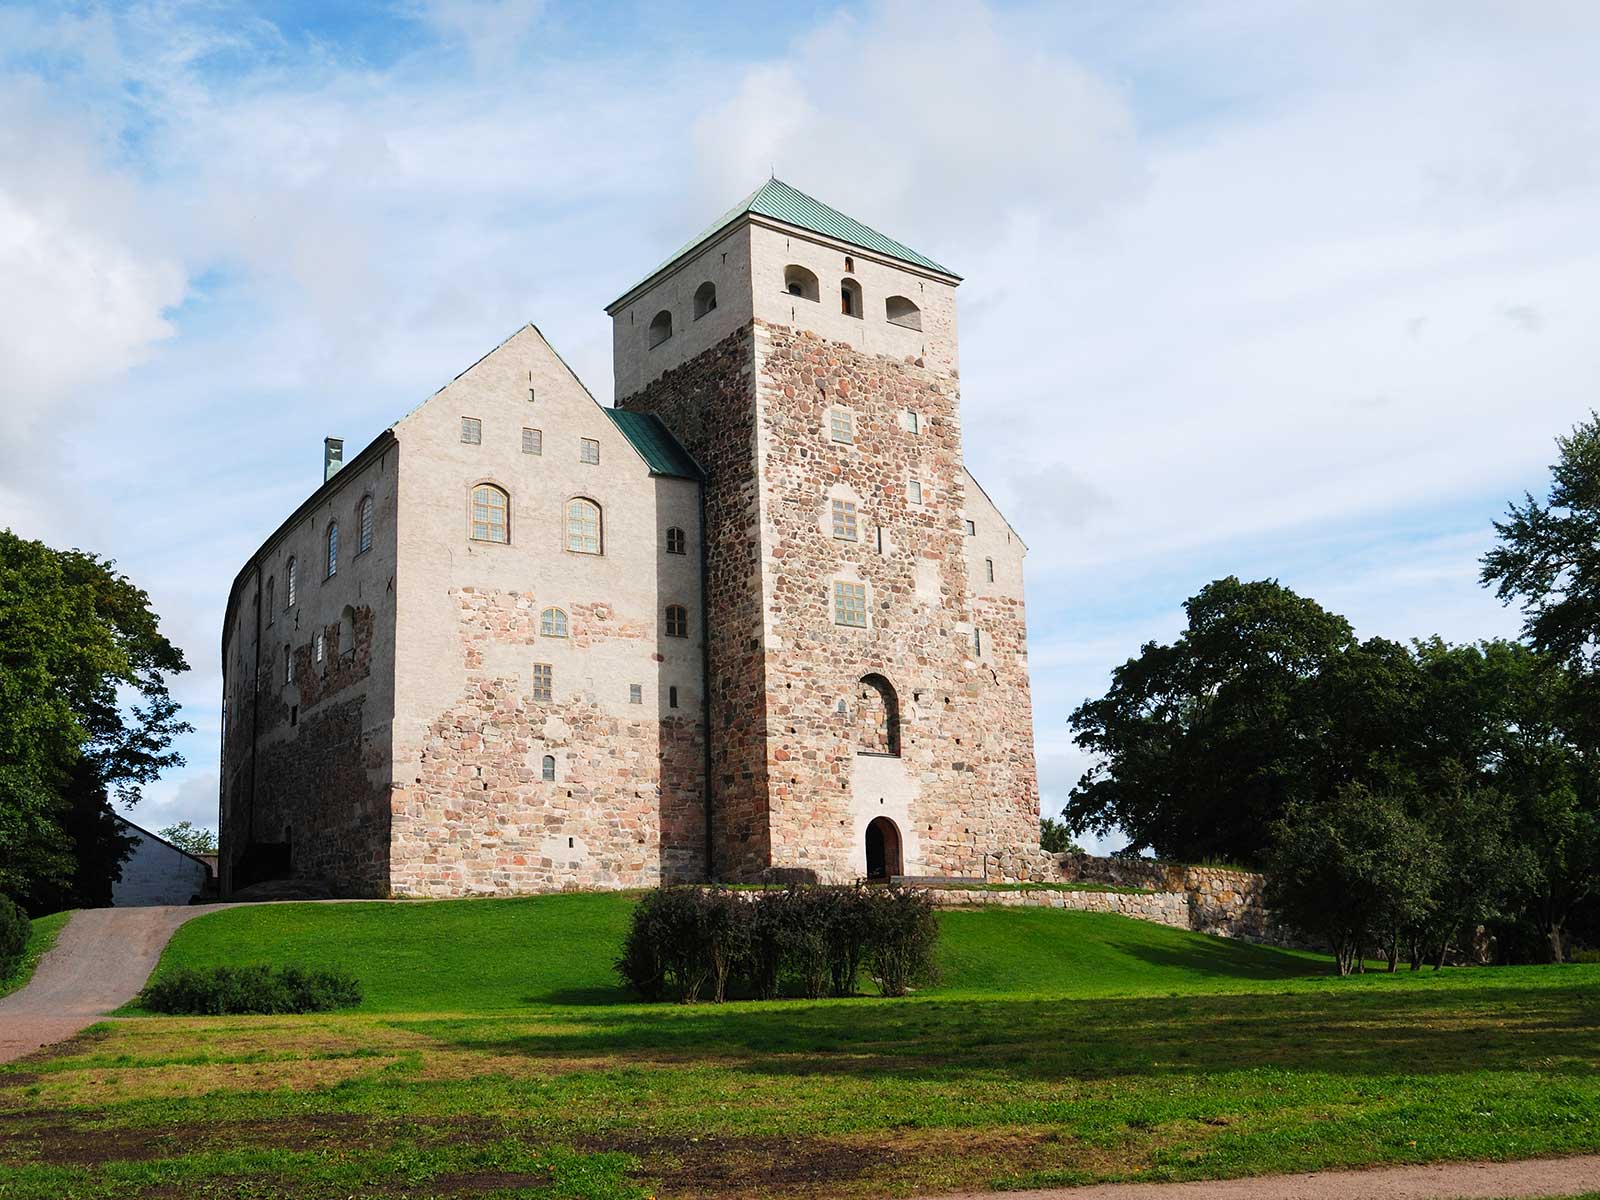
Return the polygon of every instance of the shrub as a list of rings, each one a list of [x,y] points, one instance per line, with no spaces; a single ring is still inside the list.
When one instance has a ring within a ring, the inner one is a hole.
[[[0,980],[9,977],[21,961],[29,938],[31,927],[26,912],[7,896],[0,894]]]
[[[360,1003],[363,994],[358,979],[340,969],[308,969],[292,965],[278,968],[263,964],[236,967],[184,968],[170,972],[149,984],[139,995],[142,1006],[156,1012],[186,1015],[261,1014],[305,1013],[351,1007]]]
[[[780,891],[738,892],[723,888],[670,887],[645,894],[636,906],[616,969],[628,986],[649,1002],[671,995],[692,1004],[708,989],[713,1002],[723,1002],[732,986],[744,985],[760,999],[774,999],[788,986],[808,998],[854,995],[861,966],[867,964],[884,995],[904,995],[913,984],[931,978],[938,927],[931,902],[920,892],[855,885],[850,887],[792,886]]]
[[[1569,961],[1579,964],[1600,964],[1600,948],[1593,949],[1582,949],[1571,952]]]
[[[937,918],[931,901],[925,893],[897,887],[867,890],[864,899],[864,943],[867,948],[870,973],[883,995],[896,997],[904,996],[914,984],[930,982],[936,975],[935,952],[938,936]]]

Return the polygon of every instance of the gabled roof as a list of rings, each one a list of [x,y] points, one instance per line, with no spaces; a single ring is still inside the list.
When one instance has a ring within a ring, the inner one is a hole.
[[[656,415],[605,407],[605,412],[645,461],[653,475],[704,481],[704,472]]]
[[[875,253],[956,279],[961,278],[946,267],[779,180],[774,176],[638,282],[643,283],[712,238],[746,214],[758,214]],[[640,285],[636,283],[624,296]]]

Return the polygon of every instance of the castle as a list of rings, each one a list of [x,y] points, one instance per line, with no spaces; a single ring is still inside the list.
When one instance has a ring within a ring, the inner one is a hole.
[[[220,811],[223,893],[269,878],[321,879],[335,894],[436,896],[642,886],[704,879],[1015,878],[1038,851],[1038,804],[1023,606],[1023,543],[963,466],[953,272],[774,178],[611,304],[616,407],[601,407],[533,325],[522,328],[347,460],[333,445],[322,484],[240,569],[229,596],[222,638],[224,696]]]

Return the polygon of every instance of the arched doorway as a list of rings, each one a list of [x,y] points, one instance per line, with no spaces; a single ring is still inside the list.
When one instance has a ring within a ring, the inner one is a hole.
[[[867,879],[887,882],[891,876],[903,875],[900,833],[891,819],[879,816],[870,822],[865,835]]]

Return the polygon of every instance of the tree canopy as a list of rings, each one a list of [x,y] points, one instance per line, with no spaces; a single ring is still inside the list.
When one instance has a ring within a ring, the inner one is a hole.
[[[108,814],[111,795],[126,805],[137,803],[143,786],[183,759],[172,747],[173,738],[188,729],[168,691],[167,678],[188,668],[181,651],[162,635],[147,594],[115,569],[115,562],[78,550],[60,551],[0,529],[0,846],[0,890],[20,897],[36,912],[96,898],[80,896],[84,886],[109,887],[127,850]]]

